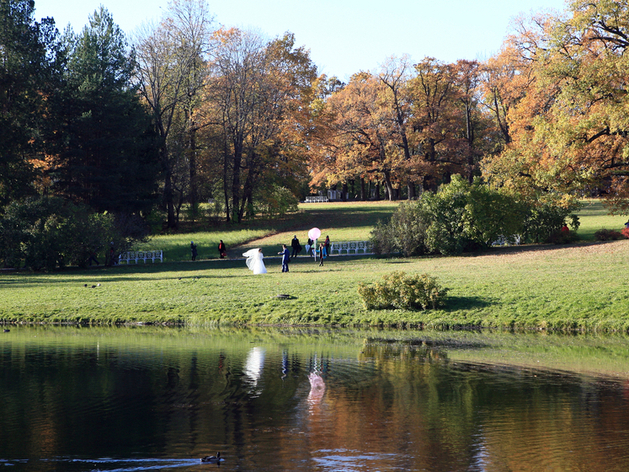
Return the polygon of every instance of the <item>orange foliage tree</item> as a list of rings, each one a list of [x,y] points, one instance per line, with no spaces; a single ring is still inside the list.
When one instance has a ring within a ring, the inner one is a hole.
[[[526,24],[521,21],[520,28],[508,41],[511,57],[519,57],[518,74],[507,87],[519,83],[523,91],[517,102],[507,109],[506,120],[512,140],[498,157],[488,160],[485,168],[487,176],[502,185],[510,186],[521,192],[558,192],[567,194],[587,190],[603,190],[618,211],[627,211],[629,198],[629,118],[626,112],[629,102],[626,85],[629,78],[626,50],[628,45],[629,7],[626,3],[604,0],[571,0],[568,15],[538,15]]]
[[[307,109],[312,98],[311,87],[316,75],[316,67],[312,64],[307,49],[294,47],[294,37],[290,33],[269,42],[252,32],[232,28],[216,31],[216,48],[209,66],[210,72],[204,95],[204,115],[213,117],[204,131],[206,147],[206,173],[220,176],[226,216],[228,220],[241,221],[243,217],[253,215],[256,199],[264,198],[265,188],[278,182],[283,185],[291,181],[295,194],[298,181],[307,179],[305,157],[299,134],[294,131],[301,128],[299,122],[304,120],[301,110]]]
[[[352,76],[349,83],[329,96],[317,112],[315,119],[320,123],[322,118],[328,121],[326,125],[320,124],[316,145],[311,147],[312,187],[324,184],[330,186],[356,179],[376,180],[384,182],[388,197],[392,199],[399,182],[399,172],[402,166],[403,154],[397,144],[399,137],[399,130],[393,108],[389,106],[386,95],[387,87],[372,73],[362,72]]]

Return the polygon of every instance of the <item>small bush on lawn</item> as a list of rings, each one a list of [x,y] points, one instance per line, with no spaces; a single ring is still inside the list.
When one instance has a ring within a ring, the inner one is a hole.
[[[385,309],[389,308],[420,309],[424,310],[442,305],[449,289],[440,286],[435,278],[426,274],[420,274],[408,275],[399,271],[384,276],[382,281],[371,285],[359,284],[358,291],[367,309]]]
[[[546,242],[559,245],[562,244],[568,244],[576,242],[579,239],[577,233],[573,231],[560,230],[553,232],[548,238]]]
[[[594,237],[595,235],[595,240],[600,241],[607,241],[625,239],[625,235],[621,234],[621,233],[614,230],[602,229],[595,232]]]

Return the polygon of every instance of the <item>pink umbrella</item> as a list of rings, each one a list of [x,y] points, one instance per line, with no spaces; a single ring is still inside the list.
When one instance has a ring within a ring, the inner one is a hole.
[[[308,233],[308,237],[313,241],[318,239],[321,235],[321,231],[319,228],[313,227],[315,228],[310,229]]]

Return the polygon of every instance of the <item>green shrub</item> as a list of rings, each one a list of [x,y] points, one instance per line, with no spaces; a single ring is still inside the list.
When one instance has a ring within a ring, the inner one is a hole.
[[[468,219],[466,213],[466,208],[469,191],[469,184],[458,176],[454,176],[451,183],[442,186],[436,194],[425,193],[419,201],[426,219],[427,228],[426,233],[426,246],[429,252],[445,255],[453,255],[462,253],[469,244],[470,240],[469,235],[466,229]]]
[[[513,239],[522,232],[527,206],[515,198],[500,191],[492,189],[478,180],[471,184],[458,175],[453,175],[451,183],[441,186],[437,193],[425,192],[418,201],[400,205],[387,224],[376,227],[371,238],[376,251],[400,252],[406,256],[434,253],[446,255],[453,255],[483,247],[488,247],[499,238]]]
[[[39,197],[9,204],[0,218],[0,264],[5,267],[24,267],[34,270],[51,270],[69,265],[86,266],[91,255],[99,253],[103,257],[105,248],[112,244],[118,252],[126,250],[132,240],[140,240],[145,232],[145,228],[140,219],[133,215],[119,215],[118,219],[111,214],[97,214],[87,206],[70,202],[57,197]]]
[[[549,237],[547,241],[548,243],[557,244],[569,244],[577,241],[579,238],[576,232],[562,229],[562,230],[552,233]]]
[[[396,271],[383,277],[383,280],[372,285],[359,284],[358,291],[367,309],[385,309],[389,308],[418,309],[425,310],[431,308],[435,309],[443,303],[449,289],[440,286],[435,278],[426,274],[420,274],[408,275],[401,271]]]
[[[571,225],[574,231],[579,228],[579,218],[575,215],[571,215],[578,207],[578,203],[565,203],[561,201],[560,197],[546,196],[545,199],[530,203],[528,212],[524,222],[523,237],[526,242],[535,243],[541,243],[550,242],[556,233],[560,232],[567,219],[571,219]]]
[[[466,229],[471,240],[483,248],[488,248],[496,241],[502,238],[512,243],[523,230],[523,223],[527,210],[527,205],[516,198],[503,192],[493,189],[486,185],[481,184],[479,180],[470,186],[466,207],[467,222]]]
[[[378,221],[370,235],[370,240],[373,246],[374,253],[378,255],[389,254],[396,252],[397,250],[394,244],[394,240],[391,225],[382,221]]]
[[[376,254],[388,254],[396,252],[400,252],[405,257],[425,254],[427,251],[425,243],[426,233],[426,218],[422,217],[422,208],[415,202],[403,202],[398,207],[387,224],[379,222],[371,233],[370,239],[372,243]]]
[[[579,218],[572,213],[580,206],[575,200],[558,194],[543,194],[535,201],[512,195],[503,190],[491,188],[477,179],[471,184],[459,175],[453,175],[450,183],[441,186],[436,193],[425,192],[418,201],[400,205],[388,223],[379,225],[372,233],[371,238],[377,253],[399,252],[406,256],[426,254],[456,255],[461,253],[489,247],[497,240],[506,240],[510,242],[521,239],[526,242],[535,243],[549,242],[562,243],[571,242],[577,239],[576,233],[572,232],[568,235],[560,232],[567,219],[574,232],[579,228]]]
[[[256,201],[255,210],[256,213],[261,213],[269,217],[273,217],[277,216],[281,217],[288,213],[297,212],[299,202],[291,190],[285,187],[277,185],[273,185],[261,190]]]

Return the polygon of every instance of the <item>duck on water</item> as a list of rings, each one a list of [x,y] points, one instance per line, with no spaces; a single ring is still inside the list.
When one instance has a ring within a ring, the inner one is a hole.
[[[200,462],[209,463],[218,463],[221,461],[220,452],[219,452],[215,455],[217,456],[206,456],[200,459],[202,461]]]

